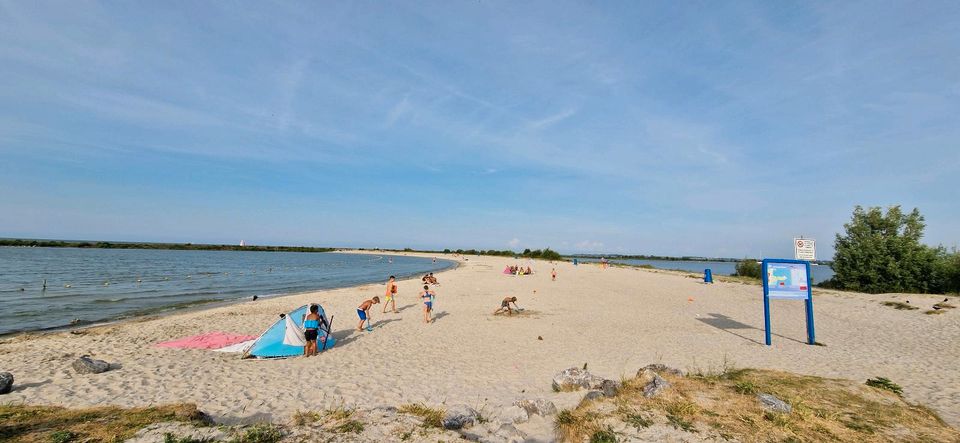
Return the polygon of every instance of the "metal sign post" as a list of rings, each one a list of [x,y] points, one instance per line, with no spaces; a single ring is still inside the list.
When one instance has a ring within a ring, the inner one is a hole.
[[[780,299],[805,300],[806,322],[808,344],[813,345],[815,341],[810,263],[802,260],[776,259],[763,259],[762,264],[765,341],[766,345],[771,345],[770,307],[769,301],[771,298]]]

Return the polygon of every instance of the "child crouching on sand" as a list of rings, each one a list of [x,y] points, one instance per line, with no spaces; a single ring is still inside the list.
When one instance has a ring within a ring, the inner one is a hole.
[[[519,307],[516,305],[517,297],[508,297],[503,299],[501,306],[492,314],[496,315],[505,310],[507,311],[508,315],[512,315],[512,310],[509,303],[513,303],[514,307],[519,310]]]
[[[357,308],[357,312],[360,319],[357,329],[359,331],[363,331],[363,325],[366,320],[367,326],[369,329],[371,326],[370,320],[369,311],[372,305],[381,303],[378,295],[372,298],[374,299],[366,300]]]
[[[435,293],[430,291],[428,285],[424,285],[423,290],[420,294],[420,297],[424,305],[424,323],[432,323],[432,306],[435,294]]]

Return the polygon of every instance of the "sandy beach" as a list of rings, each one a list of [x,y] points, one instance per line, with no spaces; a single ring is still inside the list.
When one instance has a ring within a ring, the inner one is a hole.
[[[440,274],[434,324],[424,324],[417,296],[420,280],[399,281],[398,314],[381,314],[382,305],[374,306],[374,331],[355,332],[357,304],[384,291],[380,284],[272,298],[158,318],[137,320],[79,331],[11,336],[0,339],[0,370],[15,373],[17,387],[2,402],[74,406],[106,405],[139,406],[190,401],[219,421],[233,423],[266,419],[287,420],[296,410],[317,410],[338,405],[370,407],[418,402],[435,405],[465,403],[477,407],[498,408],[523,398],[552,397],[550,378],[565,367],[588,365],[592,373],[611,378],[633,375],[639,367],[658,362],[682,369],[708,368],[728,364],[856,380],[883,375],[903,386],[905,399],[932,407],[953,427],[960,424],[960,311],[926,316],[923,312],[944,296],[857,294],[815,290],[816,335],[825,346],[806,345],[802,302],[773,302],[773,347],[764,346],[760,287],[736,283],[703,284],[700,280],[675,272],[534,261],[534,276],[504,276],[503,266],[519,262],[506,257],[470,257],[457,268]],[[154,343],[212,331],[258,335],[282,313],[309,302],[319,302],[332,316],[337,346],[316,357],[258,361],[211,351],[155,348]],[[84,353],[122,367],[99,375],[78,375],[69,364]],[[491,315],[505,296],[516,296],[526,315],[511,317]],[[887,300],[909,301],[922,309],[902,312],[880,304]],[[549,279],[552,266],[558,270],[557,282]]]

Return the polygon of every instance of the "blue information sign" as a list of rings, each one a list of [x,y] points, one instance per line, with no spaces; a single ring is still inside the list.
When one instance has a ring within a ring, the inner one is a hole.
[[[809,262],[797,260],[781,259],[764,259],[762,263],[764,316],[765,316],[765,341],[767,345],[771,345],[771,335],[769,299],[792,299],[805,301],[806,321],[808,340],[809,345],[815,344],[815,337]]]

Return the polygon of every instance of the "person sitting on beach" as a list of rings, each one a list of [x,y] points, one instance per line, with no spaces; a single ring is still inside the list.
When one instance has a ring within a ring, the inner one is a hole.
[[[326,324],[324,320],[319,314],[319,306],[314,304],[309,307],[309,312],[305,317],[303,323],[304,331],[304,335],[306,342],[304,349],[304,356],[317,355],[317,342],[320,326]]]
[[[424,289],[420,294],[420,298],[424,305],[424,323],[432,323],[432,306],[435,295],[435,293],[430,291],[428,285],[424,285]]]
[[[437,278],[434,276],[432,272],[428,274],[428,282],[435,285],[439,285]]]
[[[525,274],[529,275],[533,274],[533,272],[530,266],[528,266],[526,270]]]
[[[507,297],[502,300],[501,305],[493,314],[496,315],[505,310],[509,314],[507,315],[512,315],[513,310],[511,309],[510,304],[513,303],[514,307],[519,310],[519,307],[516,305],[517,297]]]
[[[369,329],[371,326],[371,321],[369,313],[370,309],[372,305],[381,303],[379,297],[376,296],[369,300],[365,300],[357,309],[357,312],[360,319],[357,329],[358,331],[362,331],[364,322],[366,322]]]
[[[384,314],[387,308],[387,304],[390,303],[394,313],[398,313],[396,307],[395,298],[397,294],[398,290],[397,286],[395,282],[395,276],[391,275],[386,285],[384,306],[382,312]]]

